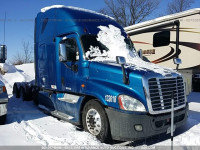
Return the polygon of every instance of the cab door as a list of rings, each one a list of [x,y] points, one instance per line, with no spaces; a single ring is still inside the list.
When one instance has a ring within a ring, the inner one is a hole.
[[[68,115],[73,116],[75,108],[79,98],[80,97],[75,94],[80,90],[78,90],[80,82],[80,74],[79,72],[80,68],[80,64],[79,55],[81,47],[80,44],[77,34],[72,34],[61,38],[60,42],[59,43],[59,53],[60,73],[60,79],[59,83],[60,81],[60,87],[57,88],[63,91],[59,94],[57,94],[57,110]],[[75,93],[73,94],[68,94],[70,93]]]

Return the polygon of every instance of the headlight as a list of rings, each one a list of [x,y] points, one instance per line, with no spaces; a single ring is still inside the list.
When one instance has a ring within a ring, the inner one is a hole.
[[[144,106],[141,102],[136,99],[126,95],[119,95],[118,97],[118,101],[121,109],[123,110],[132,111],[145,112],[146,110]]]

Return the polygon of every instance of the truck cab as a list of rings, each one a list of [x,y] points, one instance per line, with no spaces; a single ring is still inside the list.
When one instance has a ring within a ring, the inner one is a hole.
[[[8,97],[7,91],[4,83],[0,80],[0,125],[4,124],[6,120],[7,109]],[[7,49],[6,45],[0,45],[0,63],[5,63],[7,51]]]
[[[187,121],[187,115],[188,107],[182,75],[171,69],[165,68],[141,60],[137,54],[131,41],[125,32],[123,28],[110,17],[91,11],[74,7],[58,6],[50,6],[42,9],[35,19],[35,47],[34,51],[35,61],[35,85],[39,90],[35,99],[40,108],[47,110],[53,115],[60,118],[82,127],[87,131],[94,135],[102,142],[107,142],[110,138],[123,141],[133,140],[148,137],[167,132],[170,126],[171,99],[174,99],[175,116],[174,116],[176,128],[182,125]]]

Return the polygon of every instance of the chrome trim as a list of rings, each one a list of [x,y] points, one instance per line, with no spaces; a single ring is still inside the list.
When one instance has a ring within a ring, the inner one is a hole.
[[[156,78],[156,82],[158,86],[158,88],[160,99],[162,109],[164,109],[164,104],[163,97],[161,89],[161,86],[158,78]]]
[[[62,101],[73,104],[77,103],[80,97],[81,96],[78,96],[70,94],[65,93],[63,96],[63,97],[58,98],[58,100]]]
[[[0,104],[4,103],[8,103],[8,98],[0,98]]]
[[[89,131],[91,133],[96,136],[101,132],[102,128],[102,124],[101,117],[99,113],[96,109],[91,108],[90,111],[89,109],[86,115],[86,118],[83,118],[87,120],[86,121],[87,128]]]
[[[158,80],[163,79],[173,79],[178,77],[182,77],[183,81],[184,90],[183,92],[185,100],[183,105],[179,106],[174,108],[174,110],[176,110],[186,107],[186,103],[187,101],[185,93],[185,88],[184,79],[182,75],[177,73],[171,73],[171,76],[170,77],[161,75],[162,74],[156,74],[158,73],[150,72],[152,73],[148,73],[143,76],[142,80],[143,86],[145,93],[147,102],[148,110],[150,114],[156,114],[167,113],[171,111],[171,109],[172,108],[163,110],[155,111],[153,110],[151,101],[150,97],[150,93],[148,81],[149,79],[156,78],[156,81],[159,87]],[[176,81],[176,91],[177,89],[177,79]],[[160,96],[160,103],[162,98]],[[177,96],[178,98],[178,93]],[[160,90],[159,91],[160,93]],[[163,109],[163,106],[162,107]]]
[[[7,104],[0,104],[0,116],[6,115],[7,113]]]
[[[54,116],[64,120],[70,120],[74,118],[74,117],[61,112],[56,110],[49,112]]]

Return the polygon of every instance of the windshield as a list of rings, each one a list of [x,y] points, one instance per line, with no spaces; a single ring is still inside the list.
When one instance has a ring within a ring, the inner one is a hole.
[[[99,41],[97,40],[97,36],[95,35],[83,35],[81,38],[83,47],[85,52],[86,58],[87,59],[92,59],[98,57],[108,57],[108,53],[109,49],[103,44]],[[127,38],[125,38],[124,41],[125,44],[126,42],[126,49],[130,51],[135,51],[133,44],[131,40]]]
[[[85,52],[85,56],[87,60],[92,61],[111,63],[116,63],[116,56],[120,56],[124,57],[126,62],[126,66],[129,67],[134,70],[142,70],[147,71],[151,70],[151,71],[159,73],[163,75],[169,74],[169,73],[173,72],[173,70],[160,67],[154,64],[149,63],[144,61],[140,58],[135,50],[133,45],[130,39],[124,34],[124,30],[120,28],[114,27],[116,26],[109,24],[111,25],[105,26],[98,26],[99,32],[95,35],[83,35],[81,38],[83,47]]]

